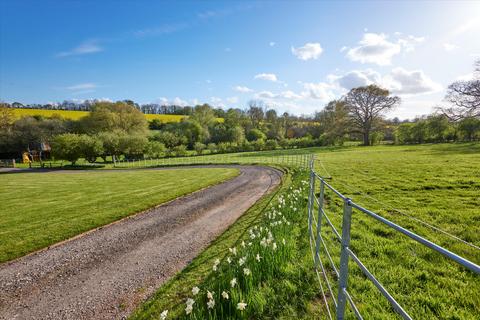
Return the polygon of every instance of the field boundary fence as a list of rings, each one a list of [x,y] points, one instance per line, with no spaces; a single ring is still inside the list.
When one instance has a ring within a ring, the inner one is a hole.
[[[361,206],[341,193],[327,182],[332,177],[323,177],[316,172],[314,166],[315,158],[311,157],[309,164],[309,176],[310,174],[308,201],[308,232],[314,267],[329,319],[341,320],[345,318],[346,310],[350,309],[358,320],[363,318],[348,288],[349,273],[352,267],[348,262],[352,261],[373,284],[376,288],[388,301],[398,315],[405,319],[413,319],[407,312],[395,299],[357,256],[350,246],[352,213],[357,212],[363,213],[390,228],[410,238],[424,246],[441,254],[448,259],[452,260],[480,276],[480,266],[450,251],[387,219],[376,213]],[[343,209],[341,230],[337,230],[330,218],[325,207],[325,195],[327,190],[343,202]],[[323,230],[327,228],[340,248],[340,262],[338,267],[334,262],[329,248],[324,238],[325,234]],[[335,293],[332,287],[332,282],[327,275],[332,273],[337,289]],[[317,182],[319,185],[317,190]]]
[[[0,159],[0,168],[16,168],[16,163],[15,159]]]
[[[233,154],[226,154],[206,155],[182,157],[131,160],[125,159],[115,161],[114,166],[116,168],[137,168],[160,167],[191,165],[232,164],[251,164],[274,165],[282,165],[307,169],[309,168],[309,164],[312,157],[312,154],[286,154],[264,155],[248,155],[235,153]]]

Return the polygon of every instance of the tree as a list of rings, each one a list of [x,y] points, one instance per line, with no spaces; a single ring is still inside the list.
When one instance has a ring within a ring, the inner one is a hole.
[[[465,140],[472,141],[479,137],[480,131],[480,119],[469,117],[461,120],[458,124],[458,128],[459,130],[462,134]]]
[[[429,134],[429,138],[434,141],[436,142],[440,142],[444,141],[448,133],[448,129],[450,129],[450,125],[446,116],[444,115],[432,115],[427,118],[427,126]]]
[[[86,133],[96,133],[104,131],[113,131],[117,130],[134,134],[146,134],[148,126],[144,115],[138,109],[131,105],[124,102],[118,102],[114,103],[108,102],[97,102],[92,107],[92,111],[85,117],[80,120],[82,124],[83,131]]]
[[[202,104],[204,105],[199,105],[195,106],[193,113],[190,117],[190,120],[198,122],[202,127],[207,128],[211,125],[216,121],[215,114],[212,108],[207,104]]]
[[[342,144],[347,133],[350,122],[347,109],[344,101],[333,100],[328,103],[323,110],[315,114],[315,119],[319,124],[319,130],[323,135],[324,143],[328,145],[332,145],[337,143]]]
[[[260,125],[262,120],[264,119],[263,102],[259,100],[251,100],[249,103],[249,108],[247,112],[247,113],[249,117],[253,128],[259,128]]]
[[[120,136],[119,141],[119,147],[122,153],[123,154],[129,157],[137,158],[141,158],[143,156],[143,152],[148,141],[144,135],[140,134],[125,134]]]
[[[57,159],[65,160],[70,161],[74,166],[78,159],[82,156],[82,152],[81,137],[77,134],[66,133],[58,135],[53,139],[52,144],[52,155]]]
[[[14,114],[13,109],[6,107],[6,104],[0,103],[0,130],[9,130],[11,127],[14,121]]]
[[[120,143],[120,136],[124,134],[121,132],[99,132],[96,137],[102,143],[103,149],[103,154],[100,155],[103,159],[105,162],[107,156],[110,155],[114,158],[119,156],[121,154]]]
[[[370,145],[370,134],[375,128],[376,121],[380,119],[385,112],[392,109],[401,102],[399,96],[390,96],[390,92],[375,85],[370,85],[368,86],[355,88],[351,89],[343,99],[353,123],[363,136],[363,144],[366,146]]]
[[[480,60],[476,60],[475,66],[474,79],[466,81],[457,81],[448,86],[446,97],[445,95],[445,100],[454,106],[443,108],[440,110],[448,117],[453,120],[457,120],[469,117],[473,117],[480,118]]]
[[[99,156],[103,155],[104,151],[102,141],[95,136],[91,136],[84,134],[79,136],[79,142],[81,151],[81,155],[90,163],[94,163]]]

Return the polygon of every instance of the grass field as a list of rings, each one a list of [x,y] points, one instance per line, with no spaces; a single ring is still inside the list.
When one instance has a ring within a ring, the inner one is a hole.
[[[4,262],[71,237],[96,227],[101,226],[169,200],[230,178],[238,174],[238,170],[214,168],[210,169],[186,169],[157,171],[147,170],[123,171],[90,171],[0,174],[0,262]]]
[[[472,246],[480,246],[480,144],[452,144],[397,146],[315,148],[230,155],[229,161],[245,161],[287,154],[315,154],[317,158],[315,165],[317,171],[324,176],[332,176],[330,183],[341,192],[350,197],[357,203],[479,264],[480,260],[480,250]],[[413,318],[430,319],[478,319],[480,307],[480,277],[402,235],[397,233],[355,210],[352,222],[352,249],[369,269]],[[309,272],[312,262],[308,248],[308,238],[303,231],[307,221],[305,211],[295,232],[297,238],[296,251],[298,255],[284,268],[296,270],[298,278],[294,279],[285,272],[277,284],[265,283],[257,289],[262,292],[270,290],[276,293],[265,306],[264,313],[255,314],[255,319],[290,318],[307,319],[328,317],[321,299],[319,285]],[[181,315],[185,306],[184,300],[189,296],[188,287],[200,282],[205,288],[212,273],[211,268],[215,257],[228,255],[227,247],[245,238],[252,223],[247,217],[226,233],[188,268],[165,286],[132,317],[136,319],[153,319],[164,309],[173,307],[174,315]],[[349,280],[350,292],[365,319],[399,319],[386,300],[351,261],[352,271]],[[326,210],[334,225],[341,231],[341,201],[330,192],[326,194]],[[338,268],[339,262],[339,247],[325,224],[324,228],[327,243]],[[428,223],[466,241],[472,245],[465,244],[427,226],[423,222]],[[332,284],[336,282],[330,267],[329,278]],[[349,311],[348,318],[353,318],[353,314]],[[333,291],[335,295],[337,289],[334,284]]]
[[[14,110],[14,114],[16,118],[20,118],[24,116],[42,116],[48,118],[57,115],[67,119],[77,120],[89,114],[89,112],[85,111],[54,110],[33,109],[19,108],[21,109],[16,108],[12,110]],[[175,115],[153,114],[145,114],[146,119],[149,121],[157,119],[164,123],[171,122],[179,122],[183,119],[189,116]]]
[[[358,203],[476,263],[480,264],[480,250],[454,239],[423,224],[427,222],[478,247],[480,243],[480,144],[441,144],[443,145],[389,146],[318,151],[316,169],[325,176],[332,176],[331,184]],[[358,256],[397,300],[414,318],[437,319],[478,319],[480,307],[480,277],[400,234],[355,210],[352,223],[352,247]],[[365,318],[395,318],[386,301],[360,273],[356,268],[350,281],[352,292]],[[333,223],[341,230],[341,201],[328,192],[327,205]],[[328,241],[332,249],[338,267],[339,246],[332,240]]]

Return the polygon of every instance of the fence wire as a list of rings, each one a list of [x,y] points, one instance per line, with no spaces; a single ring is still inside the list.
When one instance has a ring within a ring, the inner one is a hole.
[[[392,229],[403,234],[417,242],[441,254],[447,258],[456,262],[476,274],[480,276],[480,266],[420,236],[357,204],[325,181],[330,176],[324,165],[318,161],[328,177],[323,177],[315,171],[314,166],[316,160],[312,158],[310,162],[310,177],[308,207],[308,225],[310,245],[316,274],[323,300],[328,311],[328,317],[332,320],[332,312],[337,320],[345,319],[346,308],[348,305],[357,319],[363,319],[360,311],[356,305],[355,300],[347,289],[348,277],[350,269],[348,262],[351,259],[366,277],[387,300],[399,316],[405,319],[413,319],[370,271],[350,247],[351,218],[353,210],[365,214]],[[342,227],[340,233],[329,218],[324,207],[326,189],[330,191],[342,200],[343,204]],[[340,242],[340,265],[337,269],[330,253],[327,243],[322,236],[323,230],[323,224],[329,227],[332,232],[334,242]],[[334,273],[338,291],[335,296],[332,283],[328,277],[328,271],[321,257],[325,255]],[[455,239],[470,245],[477,249],[478,247],[446,232],[445,233]],[[316,187],[317,181],[320,185],[320,192],[318,198],[316,194]],[[329,300],[333,301],[334,312],[330,311]],[[315,210],[318,210],[318,218],[315,217]],[[425,222],[429,227],[437,228]],[[324,290],[324,282],[328,291]],[[423,222],[419,218],[417,222]],[[439,227],[437,231],[443,231]],[[325,294],[329,293],[329,299]],[[363,191],[359,193],[365,195]],[[321,278],[319,273],[323,274]]]

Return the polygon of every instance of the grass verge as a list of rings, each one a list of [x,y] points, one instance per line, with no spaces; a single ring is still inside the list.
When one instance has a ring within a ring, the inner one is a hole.
[[[205,319],[226,319],[249,318],[262,319],[297,318],[308,313],[309,301],[316,298],[317,294],[314,276],[311,266],[311,258],[308,254],[304,208],[306,204],[306,188],[302,183],[306,177],[305,172],[294,171],[285,175],[283,183],[276,192],[265,196],[252,207],[234,224],[183,270],[165,284],[131,316],[131,319],[158,319],[164,310],[169,310],[168,318]],[[186,300],[194,297],[195,303],[191,314],[186,314]],[[207,291],[211,291],[216,306],[210,309],[206,304],[210,301]],[[294,197],[289,195],[302,186],[304,191]],[[236,308],[243,300],[247,305],[243,311]],[[192,287],[198,287],[200,292],[193,297]],[[233,288],[230,282],[234,277],[238,281]],[[228,300],[220,294],[224,291],[229,295]],[[245,274],[245,267],[252,273]]]

